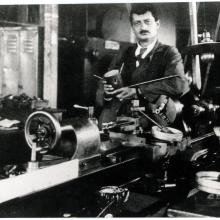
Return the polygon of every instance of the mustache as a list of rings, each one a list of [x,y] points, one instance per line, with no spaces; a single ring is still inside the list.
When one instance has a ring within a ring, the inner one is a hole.
[[[150,33],[149,31],[145,30],[141,30],[139,33],[141,34]]]

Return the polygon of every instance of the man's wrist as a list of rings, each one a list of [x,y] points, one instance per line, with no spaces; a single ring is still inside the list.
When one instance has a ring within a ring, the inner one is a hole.
[[[134,88],[136,89],[136,94],[138,98],[141,97],[142,93],[141,95],[141,89],[140,91],[139,87]]]

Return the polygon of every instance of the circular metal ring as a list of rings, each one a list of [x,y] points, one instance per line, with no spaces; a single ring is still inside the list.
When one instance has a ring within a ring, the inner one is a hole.
[[[215,171],[201,171],[196,174],[196,176],[197,188],[202,191],[209,193],[219,194],[220,196],[220,180],[219,182],[220,173]]]
[[[24,134],[25,132],[25,138],[30,148],[32,148],[33,144],[33,140],[31,138],[30,130],[30,126],[34,118],[40,118],[40,116],[43,116],[49,119],[50,121],[50,122],[54,128],[55,132],[55,135],[53,141],[50,146],[51,149],[55,147],[58,142],[61,136],[61,127],[59,123],[55,117],[49,113],[44,111],[37,111],[30,114],[25,123]]]

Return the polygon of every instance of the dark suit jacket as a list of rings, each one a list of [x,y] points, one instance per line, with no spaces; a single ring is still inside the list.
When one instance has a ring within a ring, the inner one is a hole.
[[[160,95],[166,95],[172,98],[178,99],[180,97],[184,94],[189,91],[189,86],[187,81],[184,75],[184,69],[181,56],[177,49],[171,46],[165,45],[157,41],[153,49],[144,59],[140,61],[139,67],[136,67],[136,62],[135,51],[138,45],[134,44],[123,51],[114,59],[110,65],[109,70],[116,69],[121,69],[122,64],[124,63],[123,68],[121,74],[123,82],[123,86],[128,86],[132,84],[150,80],[155,79],[166,76],[174,75],[178,75],[180,77],[177,77],[151,84],[139,86],[142,94],[142,97],[145,101],[153,103],[156,102]],[[103,86],[104,85],[100,84],[97,93],[97,102],[98,106],[103,106]],[[114,105],[121,105],[117,99]]]
[[[171,46],[165,45],[157,41],[153,49],[144,59],[140,61],[140,65],[136,69],[136,62],[135,51],[137,47],[136,45],[130,46],[127,50],[123,51],[119,56],[114,59],[109,68],[110,69],[119,69],[124,62],[124,66],[121,74],[123,81],[125,87],[132,84],[150,80],[166,76],[174,75],[178,75],[180,77],[173,78],[163,81],[147,85],[143,85],[139,87],[145,99],[150,102],[154,102],[160,95],[166,95],[172,98],[177,98],[188,91],[189,89],[188,83],[184,75],[184,69],[181,56],[176,48]]]

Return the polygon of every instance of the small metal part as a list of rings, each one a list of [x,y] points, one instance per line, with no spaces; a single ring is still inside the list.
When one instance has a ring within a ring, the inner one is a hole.
[[[205,112],[205,108],[201,106],[197,105],[192,105],[192,107],[191,107],[193,110],[193,114],[196,116],[200,115],[201,113]]]
[[[211,193],[215,194],[220,195],[220,180],[219,182],[220,177],[220,173],[215,171],[201,171],[196,174],[196,176],[197,188],[202,191],[209,193]]]
[[[111,121],[112,122],[108,122],[104,123],[106,122],[102,123],[102,129],[104,130],[108,130],[115,127],[116,125],[116,123]]]
[[[63,216],[64,218],[68,218],[71,217],[71,213],[64,213]]]
[[[89,110],[89,108],[85,106],[77,105],[79,104],[74,104],[73,107],[79,109]]]
[[[100,80],[104,80],[105,79],[97,75],[93,74],[94,77]]]
[[[117,157],[114,155],[107,155],[106,158],[110,164],[116,164],[117,162]]]
[[[99,191],[99,194],[101,198],[105,200],[107,203],[107,204],[97,216],[98,217],[102,216],[113,204],[118,203],[123,203],[127,202],[130,193],[128,189],[116,186],[104,186],[106,187],[102,187]]]
[[[220,127],[219,126],[215,126],[217,127],[214,127],[214,132],[216,136],[220,139]]]
[[[203,149],[199,151],[198,151],[194,154],[192,156],[190,160],[191,162],[195,161],[199,158],[204,156],[207,155],[208,151],[208,149]]]
[[[165,183],[164,186],[164,188],[172,188],[176,187],[176,183]]]
[[[126,202],[128,200],[129,194],[129,190],[126,188],[124,188],[116,186],[104,186],[106,187],[102,187],[99,191],[100,196],[106,200],[107,201],[113,201],[113,200],[117,202]]]
[[[39,163],[36,161],[32,161],[28,162],[27,172],[31,172],[38,169],[39,167]]]

